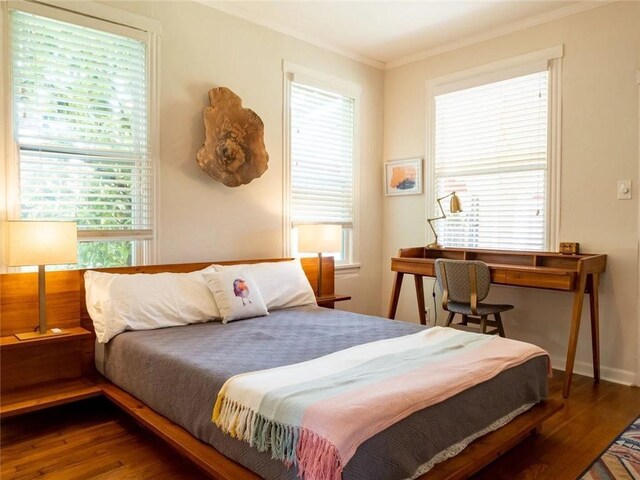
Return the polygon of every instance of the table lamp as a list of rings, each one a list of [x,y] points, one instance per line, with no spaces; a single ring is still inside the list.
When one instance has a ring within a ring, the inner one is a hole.
[[[316,224],[305,224],[298,226],[298,251],[302,253],[318,253],[318,269],[317,296],[322,298],[322,254],[342,251],[342,225]]]
[[[427,248],[434,249],[443,248],[438,242],[438,236],[433,224],[435,221],[446,218],[444,210],[442,206],[441,201],[451,196],[450,203],[450,212],[455,214],[462,212],[461,204],[460,200],[455,191],[437,199],[437,203],[439,207],[441,212],[441,216],[427,219],[428,222],[434,234],[435,239],[433,243],[427,245]]]
[[[47,330],[46,313],[45,265],[77,263],[77,227],[75,222],[35,221],[8,221],[7,226],[7,254],[6,263],[10,266],[38,266],[39,331],[35,332],[16,334],[17,339],[24,340],[54,335],[59,335],[63,332],[54,333]]]

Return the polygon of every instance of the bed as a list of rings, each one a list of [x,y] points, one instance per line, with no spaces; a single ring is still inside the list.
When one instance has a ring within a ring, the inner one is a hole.
[[[237,374],[298,363],[365,343],[413,334],[426,328],[419,325],[311,306],[273,310],[268,317],[250,318],[224,325],[216,321],[163,329],[125,332],[118,335],[105,345],[99,344],[96,350],[96,366],[108,381],[104,389],[106,395],[188,456],[213,476],[223,478],[261,478],[297,479],[297,467],[288,468],[281,462],[224,433],[211,422],[211,412],[219,391],[226,380]],[[464,478],[538,427],[559,406],[544,402],[547,396],[547,358],[538,357],[505,371],[488,381],[460,393],[443,402],[416,412],[364,442],[345,467],[342,476],[345,480],[371,478],[381,479],[418,478],[429,472],[425,478]],[[475,444],[463,451],[464,447],[476,438],[485,434],[496,441],[481,445]],[[464,455],[479,457],[472,461],[464,461]],[[459,457],[444,461],[462,451]]]

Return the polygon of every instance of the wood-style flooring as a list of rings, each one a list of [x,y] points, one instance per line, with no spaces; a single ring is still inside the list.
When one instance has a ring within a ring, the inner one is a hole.
[[[164,480],[205,478],[199,470],[145,430],[102,397],[6,420],[2,425],[0,439],[0,478],[4,480],[53,479],[75,480],[84,479],[160,479]],[[595,386],[588,377],[574,376],[572,391],[564,409],[546,422],[540,435],[529,438],[475,476],[476,480],[574,480],[640,412],[640,388],[623,386],[604,381]],[[550,383],[552,397],[561,398],[563,372],[556,372]]]

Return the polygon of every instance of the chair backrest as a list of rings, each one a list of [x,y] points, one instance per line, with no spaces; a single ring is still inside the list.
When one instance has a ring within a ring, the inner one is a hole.
[[[490,285],[490,272],[488,266],[482,261],[460,260],[437,259],[435,263],[435,269],[438,286],[447,300],[467,304],[473,303],[472,295],[474,282],[478,302],[483,300],[488,296]]]

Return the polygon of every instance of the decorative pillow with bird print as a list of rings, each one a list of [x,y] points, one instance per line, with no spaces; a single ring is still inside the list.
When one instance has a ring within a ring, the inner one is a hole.
[[[261,291],[262,296],[269,311],[284,308],[307,305],[317,305],[313,289],[309,282],[301,265],[300,260],[296,259],[291,261],[263,262],[251,264],[227,265],[211,265],[216,272],[227,271],[243,271],[253,276]]]
[[[223,324],[235,320],[268,315],[268,311],[260,291],[256,283],[248,272],[241,271],[217,272],[208,271],[204,271],[203,276],[208,286],[214,297],[222,318]]]

